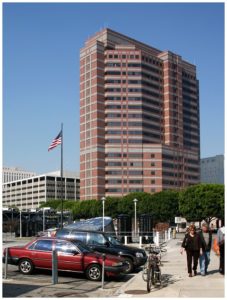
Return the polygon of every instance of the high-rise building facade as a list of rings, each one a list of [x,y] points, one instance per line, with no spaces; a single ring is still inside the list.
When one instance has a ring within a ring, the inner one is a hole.
[[[199,166],[200,158],[199,100],[199,89],[195,66],[183,60],[180,56],[168,51],[161,51],[109,29],[104,29],[87,40],[80,53],[80,188],[80,199],[99,199],[104,196],[121,196],[134,191],[156,192],[166,189],[177,189],[190,185],[198,183],[200,176]]]
[[[207,183],[220,184],[224,184],[224,155],[216,155],[216,156],[204,158],[202,158],[200,162],[201,176],[201,183]]]

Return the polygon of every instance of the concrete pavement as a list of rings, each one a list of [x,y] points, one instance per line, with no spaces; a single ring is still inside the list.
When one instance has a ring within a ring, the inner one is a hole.
[[[180,254],[181,239],[171,239],[167,245],[167,252],[162,259],[163,265],[161,268],[163,276],[163,286],[160,288],[152,288],[151,292],[147,294],[146,283],[142,278],[142,272],[139,273],[127,283],[115,292],[113,296],[120,297],[176,297],[193,297],[200,298],[204,297],[209,298],[224,297],[224,276],[218,272],[219,264],[219,258],[211,250],[211,261],[208,270],[208,276],[200,276],[199,267],[198,265],[198,275],[191,278],[188,277],[186,261],[186,253]]]

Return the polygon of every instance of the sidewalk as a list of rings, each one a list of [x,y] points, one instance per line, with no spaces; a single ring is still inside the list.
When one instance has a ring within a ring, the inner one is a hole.
[[[219,258],[211,250],[211,261],[208,270],[208,276],[200,276],[199,267],[198,265],[198,275],[189,279],[187,272],[186,257],[185,251],[182,256],[180,253],[181,239],[175,239],[168,242],[166,255],[162,259],[163,265],[161,268],[163,276],[163,288],[152,288],[151,292],[147,294],[146,283],[142,278],[142,271],[134,277],[116,292],[113,296],[118,297],[184,297],[198,297],[196,298],[204,297],[209,298],[224,297],[224,276],[218,273],[219,263]]]

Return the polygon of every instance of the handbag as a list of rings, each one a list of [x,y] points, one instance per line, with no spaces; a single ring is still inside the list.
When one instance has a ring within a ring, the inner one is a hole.
[[[217,236],[215,239],[214,237],[212,249],[215,253],[215,254],[219,256],[220,255],[219,244],[218,246]]]

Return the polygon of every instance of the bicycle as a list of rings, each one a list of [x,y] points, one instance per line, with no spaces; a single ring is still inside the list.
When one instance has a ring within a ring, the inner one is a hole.
[[[147,291],[150,292],[152,284],[155,288],[158,284],[160,288],[162,284],[161,271],[161,267],[160,269],[161,263],[161,253],[166,252],[166,249],[163,248],[167,245],[166,244],[165,242],[160,245],[161,246],[150,245],[149,247],[145,247],[145,250],[148,250],[148,258],[146,263],[144,266],[143,272],[142,274],[143,280],[147,282]]]

